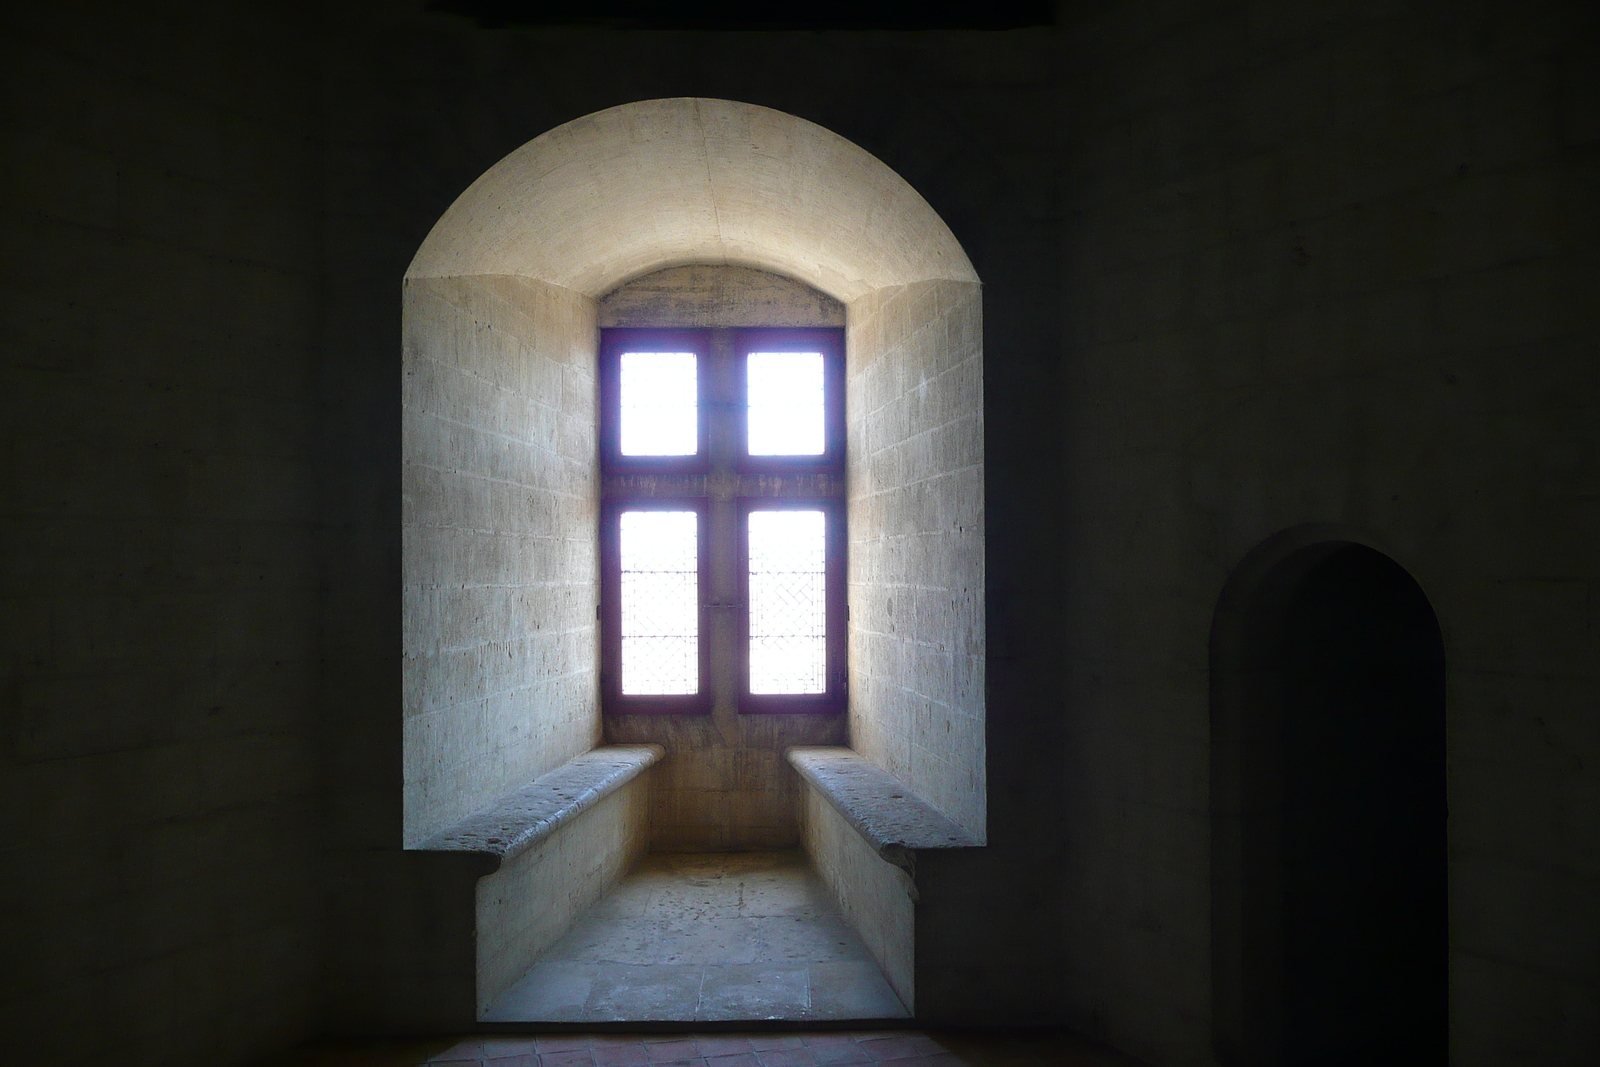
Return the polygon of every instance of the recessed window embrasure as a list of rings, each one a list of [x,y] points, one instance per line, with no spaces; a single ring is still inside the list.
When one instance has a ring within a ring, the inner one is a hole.
[[[702,714],[710,711],[718,678],[733,678],[740,712],[842,712],[844,706],[843,337],[835,329],[701,330],[604,330],[601,371],[603,685],[607,712]],[[717,596],[715,575],[734,576]]]

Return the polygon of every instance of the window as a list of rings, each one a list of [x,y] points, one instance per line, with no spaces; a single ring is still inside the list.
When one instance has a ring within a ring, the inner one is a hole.
[[[845,692],[843,338],[838,329],[737,329],[669,330],[610,329],[602,332],[600,441],[603,494],[601,541],[602,690],[607,713],[707,714],[724,699],[744,713],[842,712]]]

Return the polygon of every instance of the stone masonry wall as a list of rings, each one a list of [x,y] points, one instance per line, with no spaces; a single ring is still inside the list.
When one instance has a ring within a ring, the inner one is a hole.
[[[906,871],[885,861],[817,790],[802,786],[801,817],[805,850],[816,871],[837,902],[841,913],[882,969],[886,979],[909,1010],[916,1012],[915,884]]]
[[[1068,35],[1071,230],[1062,308],[1068,338],[1060,465],[1071,474],[1061,545],[1074,571],[1062,645],[1065,675],[1076,679],[1063,755],[1065,833],[1075,843],[1061,874],[1067,1019],[1157,1063],[1208,1059],[1207,636],[1219,592],[1232,568],[1263,539],[1298,523],[1330,523],[1393,557],[1420,581],[1443,626],[1448,662],[1453,1064],[1591,1063],[1600,1045],[1600,737],[1592,707],[1600,661],[1596,605],[1600,439],[1600,210],[1600,61],[1592,6],[1483,4],[1377,9],[1357,4],[1197,7],[1153,21],[1140,3],[1074,13]]]
[[[404,395],[405,778],[407,842],[417,841],[590,748],[600,739],[597,669],[597,472],[594,302],[581,295],[517,277],[411,280],[406,287]]]
[[[982,307],[979,287],[957,283],[927,283],[868,295],[851,303],[847,371],[851,742],[853,747],[980,838],[986,823]]]
[[[319,1023],[320,886],[316,857],[317,518],[313,509],[317,327],[315,80],[297,33],[275,13],[79,5],[0,5],[0,486],[0,694],[0,809],[7,814],[0,883],[0,1032],[11,1063],[235,1064],[312,1035]]]

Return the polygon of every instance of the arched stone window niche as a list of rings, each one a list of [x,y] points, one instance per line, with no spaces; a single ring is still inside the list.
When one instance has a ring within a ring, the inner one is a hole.
[[[404,282],[404,838],[410,846],[604,740],[598,697],[596,355],[599,301],[625,283],[676,266],[738,267],[794,279],[844,304],[847,324],[850,744],[982,840],[985,831],[983,438],[981,294],[978,277],[947,226],[907,183],[871,154],[815,124],[766,108],[723,100],[680,98],[630,103],[578,119],[528,142],[481,176],[445,213],[416,254]]]

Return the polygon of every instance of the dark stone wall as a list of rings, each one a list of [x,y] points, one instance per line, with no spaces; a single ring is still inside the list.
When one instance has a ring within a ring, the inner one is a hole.
[[[383,860],[400,846],[400,277],[448,203],[502,155],[557,124],[615,103],[677,94],[729,97],[789,111],[849,137],[901,173],[949,223],[984,280],[989,660],[989,848],[965,884],[966,922],[950,932],[973,1021],[1069,1023],[1160,1064],[1209,1059],[1208,629],[1223,581],[1254,544],[1291,525],[1325,522],[1397,559],[1427,591],[1445,636],[1449,678],[1454,1036],[1458,1063],[1589,1063],[1600,1048],[1600,735],[1595,731],[1597,458],[1600,51],[1585,3],[1440,5],[1063,4],[1060,28],[987,33],[702,33],[495,30],[395,7],[6,8],[0,39],[6,172],[3,201],[5,502],[3,788],[15,835],[7,845],[4,1028],[32,1062],[235,1063],[323,1029],[351,1028],[375,951],[370,916],[399,905]]]
[[[1157,1062],[1206,1054],[1208,938],[1208,629],[1226,578],[1256,545],[1302,523],[1380,549],[1419,581],[1442,625],[1447,663],[1453,1063],[1581,1063],[1600,1050],[1600,925],[1587,901],[1599,899],[1594,728],[1597,438],[1600,91],[1593,11],[1579,4],[1333,5],[1086,5],[1065,25],[1066,171],[1062,467],[1069,473],[1060,544],[1072,566],[1063,625],[1067,857],[1062,873],[1067,1018]]]
[[[1,1019],[6,1058],[19,1063],[228,1063],[304,1037],[319,1021],[318,751],[315,741],[320,642],[316,406],[321,350],[316,64],[297,43],[301,30],[273,11],[166,11],[6,4],[0,17],[3,183],[0,187],[0,434],[4,434],[0,668],[0,786],[5,817]]]

